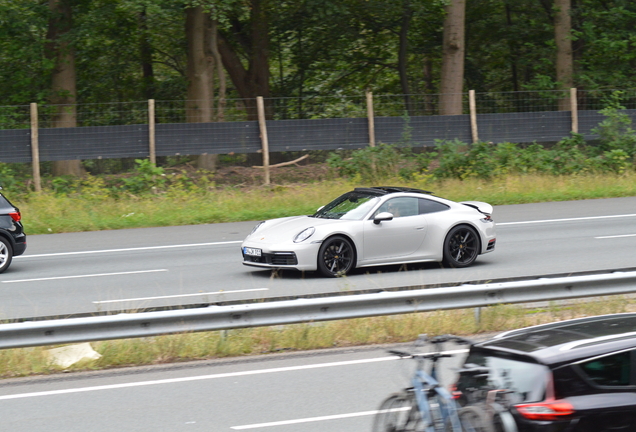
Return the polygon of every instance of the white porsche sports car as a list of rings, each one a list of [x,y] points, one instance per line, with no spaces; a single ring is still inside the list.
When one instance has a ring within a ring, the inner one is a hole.
[[[383,186],[357,189],[344,194],[318,210],[314,215],[288,217],[259,222],[242,244],[243,264],[256,267],[278,269],[293,269],[301,271],[318,271],[329,277],[343,276],[354,268],[381,265],[432,261],[441,262],[451,267],[465,267],[471,265],[478,255],[494,251],[495,245],[495,224],[491,216],[493,209],[489,204],[475,201],[455,202],[435,196],[430,192],[416,189]]]

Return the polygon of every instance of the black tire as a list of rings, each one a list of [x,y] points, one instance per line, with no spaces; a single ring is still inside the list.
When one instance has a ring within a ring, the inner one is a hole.
[[[345,276],[355,265],[355,251],[351,242],[343,236],[334,236],[325,240],[320,247],[318,255],[318,269],[324,276],[332,277]]]
[[[469,405],[459,409],[458,413],[463,432],[492,432],[492,427],[488,418],[488,415],[483,408],[473,405]]]
[[[405,392],[399,392],[391,395],[382,402],[374,419],[372,430],[374,432],[404,432],[412,430],[409,425],[411,416],[411,412],[414,408],[414,397]]]
[[[451,229],[444,242],[443,251],[443,262],[450,267],[459,268],[470,266],[476,259],[480,252],[481,244],[479,236],[473,227],[466,225],[460,225]]]
[[[12,261],[13,253],[13,249],[10,242],[5,238],[0,236],[0,273],[2,273],[9,268]]]

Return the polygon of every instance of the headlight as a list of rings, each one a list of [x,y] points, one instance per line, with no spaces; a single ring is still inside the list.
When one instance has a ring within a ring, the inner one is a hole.
[[[297,243],[302,242],[310,237],[315,231],[315,227],[311,227],[306,229],[301,232],[294,238],[294,242]]]
[[[265,222],[266,221],[262,221],[258,223],[253,229],[250,234],[251,235],[257,231],[259,227],[261,227]]]

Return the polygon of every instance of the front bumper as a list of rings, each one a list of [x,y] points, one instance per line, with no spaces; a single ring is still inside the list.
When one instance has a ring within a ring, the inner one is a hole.
[[[249,266],[274,269],[291,269],[301,271],[317,271],[317,258],[319,249],[322,242],[318,241],[305,244],[300,243],[293,245],[293,251],[290,244],[273,245],[271,246],[255,242],[246,242],[241,245],[241,250],[243,258],[243,264]],[[245,247],[259,249],[262,251],[260,256],[247,255],[244,253]]]

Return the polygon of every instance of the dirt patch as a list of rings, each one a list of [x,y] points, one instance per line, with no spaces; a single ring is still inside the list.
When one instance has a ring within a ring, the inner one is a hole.
[[[329,167],[323,163],[313,163],[315,164],[297,165],[293,165],[280,167],[270,168],[270,181],[275,184],[298,183],[310,183],[331,178]],[[220,167],[214,174],[213,179],[217,185],[226,186],[258,186],[264,184],[264,169],[251,167],[237,166],[231,166],[229,167]]]

